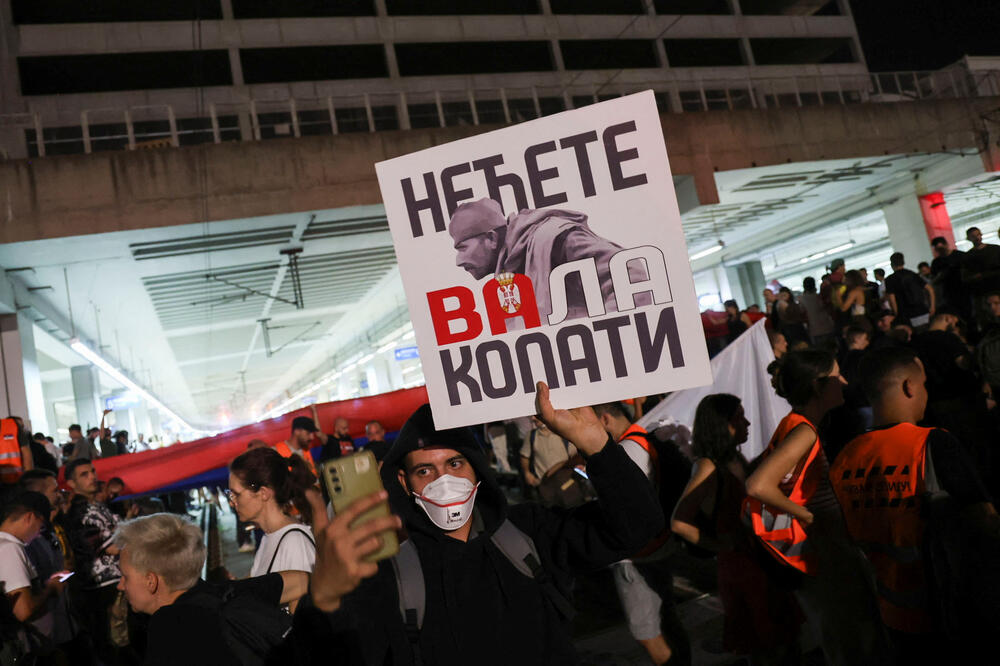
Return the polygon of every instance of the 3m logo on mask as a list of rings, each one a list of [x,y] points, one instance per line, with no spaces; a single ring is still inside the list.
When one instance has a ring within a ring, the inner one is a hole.
[[[441,529],[449,531],[458,529],[465,525],[471,517],[479,484],[473,484],[470,480],[445,474],[425,486],[422,494],[413,493],[414,502],[423,509],[432,523]]]

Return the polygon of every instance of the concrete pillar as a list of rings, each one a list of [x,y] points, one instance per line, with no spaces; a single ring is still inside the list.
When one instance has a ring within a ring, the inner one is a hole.
[[[941,236],[946,239],[950,247],[955,248],[954,229],[948,212],[943,192],[932,192],[918,197],[926,232],[930,239]]]
[[[152,432],[149,410],[145,402],[144,400],[134,409],[135,417],[135,433],[130,433],[137,440],[139,432],[144,434],[144,439],[148,441]]]
[[[755,303],[760,304],[765,283],[762,267],[760,261],[751,261],[725,267],[725,274],[730,290],[732,298],[736,300],[741,309],[746,309],[748,305]]]
[[[11,415],[20,416],[30,421],[32,431],[48,432],[49,428],[33,336],[32,321],[22,314],[0,314],[0,364],[3,376],[0,386],[0,406],[4,411],[3,416]]]
[[[100,402],[98,372],[97,368],[91,365],[71,367],[71,378],[77,415],[77,421],[85,431],[90,427],[95,427],[99,425],[102,408]]]
[[[395,359],[394,352],[390,352],[387,362],[387,369],[391,390],[397,390],[402,388],[404,383],[404,378],[402,374],[400,362]]]
[[[893,251],[903,253],[906,267],[915,271],[918,263],[931,260],[929,241],[918,197],[914,194],[901,197],[893,203],[886,205],[882,209],[888,227],[890,243]],[[886,255],[885,260],[890,259]]]

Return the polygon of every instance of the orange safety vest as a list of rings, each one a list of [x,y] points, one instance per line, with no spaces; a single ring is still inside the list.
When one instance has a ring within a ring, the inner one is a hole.
[[[639,444],[650,456],[654,484],[658,484],[660,480],[660,473],[658,455],[657,451],[650,443],[645,429],[633,423],[623,434],[618,441],[620,443],[627,439]],[[669,538],[671,534],[669,527],[649,541],[634,557],[646,557],[657,551]]]
[[[791,515],[765,504],[754,498],[746,497],[743,504],[743,516],[767,550],[780,561],[806,574],[815,575],[818,570],[818,556],[800,522]],[[821,467],[812,463],[823,453],[818,436],[810,450],[796,466],[789,482],[781,484],[781,489],[792,502],[804,506],[814,493],[822,479]],[[791,412],[779,424],[762,456],[766,457],[797,425],[806,424],[815,431],[815,426],[802,415]]]
[[[865,553],[875,570],[880,608],[884,623],[893,629],[910,633],[923,633],[934,628],[928,608],[927,587],[922,550],[925,522],[921,516],[922,498],[925,491],[926,441],[931,429],[902,422],[890,428],[871,431],[853,439],[838,456],[830,472],[831,481],[842,509],[850,536]]]
[[[17,482],[23,472],[23,463],[17,422],[11,418],[0,419],[0,483],[7,484],[13,484]]]
[[[272,447],[282,456],[287,458],[295,454],[284,440],[279,442]],[[318,476],[311,454],[307,451],[301,457],[307,465],[314,476]]]

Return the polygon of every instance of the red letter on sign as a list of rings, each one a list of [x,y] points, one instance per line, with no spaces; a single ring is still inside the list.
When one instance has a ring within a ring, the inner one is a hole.
[[[472,291],[465,287],[458,286],[450,288],[433,291],[426,294],[438,345],[444,345],[471,340],[480,335],[483,330],[483,324],[480,316],[476,313],[474,295]],[[456,320],[465,320],[465,330],[452,333],[450,326],[450,322]],[[446,309],[444,300],[451,297],[458,299],[458,307],[451,310]]]
[[[523,317],[525,328],[539,327],[540,323],[532,282],[525,274],[501,273],[484,285],[483,290],[485,305],[492,332],[495,335],[507,332],[507,318]]]

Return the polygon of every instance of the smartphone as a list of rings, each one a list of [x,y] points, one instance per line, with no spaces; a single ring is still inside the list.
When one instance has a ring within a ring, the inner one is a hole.
[[[71,572],[58,572],[52,576],[55,577],[61,582],[65,581],[69,578],[74,575],[75,572],[69,571]]]
[[[370,451],[363,451],[328,461],[322,465],[322,476],[330,498],[334,514],[339,513],[356,500],[383,489],[383,486],[374,454]],[[379,534],[383,542],[379,549],[365,558],[368,562],[376,562],[396,555],[399,550],[398,538],[395,530],[387,530]],[[382,502],[359,516],[354,525],[361,524],[378,517],[390,515],[388,502]]]

